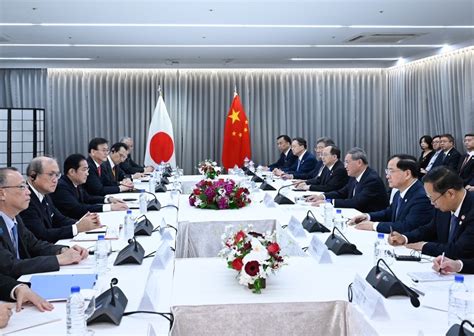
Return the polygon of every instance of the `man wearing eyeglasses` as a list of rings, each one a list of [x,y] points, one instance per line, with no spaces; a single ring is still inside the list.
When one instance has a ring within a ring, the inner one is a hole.
[[[89,169],[86,158],[81,154],[72,154],[65,159],[64,166],[64,170],[65,174],[60,178],[55,192],[50,195],[56,207],[64,214],[72,218],[78,219],[90,212],[102,212],[127,210],[128,208],[125,202],[111,196],[96,196],[90,195],[82,187],[86,181],[89,174]]]
[[[384,210],[358,215],[351,219],[349,225],[355,225],[355,229],[375,231],[385,233],[389,233],[393,230],[402,233],[408,232],[429,223],[433,217],[434,209],[426,195],[423,185],[418,179],[419,165],[415,157],[404,154],[399,154],[391,157],[387,163],[386,176],[390,187],[398,190],[394,196],[394,200],[391,205]]]
[[[433,169],[423,178],[424,186],[427,196],[436,209],[434,216],[431,222],[412,231],[408,232],[403,235],[395,230],[389,237],[388,242],[393,246],[404,245],[407,247],[431,256],[438,256],[444,253],[446,257],[453,259],[466,258],[474,258],[474,193],[466,191],[463,186],[463,180],[452,170],[446,167],[441,166]]]
[[[119,186],[127,188],[126,190],[120,190],[125,191],[133,189],[133,183],[129,177],[127,177],[123,170],[120,168],[120,164],[126,160],[128,153],[128,145],[119,142],[112,145],[111,149],[106,161],[102,165],[104,169],[102,177],[102,181],[104,185],[109,186]]]
[[[100,222],[96,213],[86,213],[79,221],[65,216],[56,208],[49,194],[53,193],[56,189],[60,175],[58,165],[55,159],[42,156],[33,159],[27,167],[27,181],[31,194],[31,199],[28,208],[21,212],[20,215],[27,228],[39,239],[54,243],[61,239],[68,239],[76,236],[79,232],[83,232],[95,229],[100,227]]]
[[[59,270],[59,266],[77,263],[88,257],[88,250],[76,245],[70,248],[63,245],[55,245],[48,242],[37,239],[32,232],[27,229],[19,215],[20,212],[28,208],[31,193],[21,174],[14,168],[0,168],[0,273],[17,278],[25,274],[55,271]]]
[[[108,159],[109,149],[107,140],[103,138],[93,138],[89,143],[88,147],[89,155],[87,161],[89,169],[89,174],[86,181],[85,186],[86,191],[91,195],[102,196],[109,194],[114,194],[129,190],[133,187],[128,184],[119,185],[115,183],[112,184],[104,183],[104,180],[107,180],[104,164]]]

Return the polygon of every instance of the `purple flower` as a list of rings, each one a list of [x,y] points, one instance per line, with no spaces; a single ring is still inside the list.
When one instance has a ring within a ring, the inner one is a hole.
[[[228,195],[232,192],[233,188],[233,185],[231,184],[227,184],[225,187],[226,192]]]
[[[209,201],[213,201],[211,200],[215,197],[216,193],[214,189],[210,187],[205,190],[205,194]]]
[[[228,207],[228,199],[226,197],[222,197],[218,199],[217,204],[219,209],[227,209]]]
[[[189,204],[192,206],[196,205],[195,204],[195,198],[194,197],[190,197],[189,200]]]

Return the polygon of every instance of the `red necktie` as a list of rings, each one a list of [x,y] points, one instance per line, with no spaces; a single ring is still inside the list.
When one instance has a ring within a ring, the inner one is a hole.
[[[99,178],[101,175],[101,166],[99,166],[97,168]]]

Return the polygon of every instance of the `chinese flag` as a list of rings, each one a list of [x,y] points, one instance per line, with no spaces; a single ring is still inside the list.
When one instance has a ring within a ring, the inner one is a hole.
[[[240,167],[244,165],[243,164],[245,157],[251,159],[251,154],[250,137],[248,120],[239,97],[236,93],[227,116],[224,131],[224,140],[222,158],[223,166],[228,169],[232,168],[236,165]]]

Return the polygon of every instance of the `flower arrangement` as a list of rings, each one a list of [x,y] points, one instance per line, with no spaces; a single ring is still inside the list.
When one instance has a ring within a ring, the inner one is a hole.
[[[189,197],[189,202],[191,206],[204,209],[236,209],[241,208],[251,203],[249,196],[249,190],[246,188],[240,187],[231,179],[220,179],[216,181],[204,180],[198,182]]]
[[[215,179],[221,172],[221,168],[216,165],[218,164],[214,161],[208,160],[203,160],[205,161],[201,161],[198,165],[198,169],[201,174],[205,176],[209,179]]]
[[[239,272],[238,277],[239,283],[248,287],[255,293],[261,294],[261,289],[266,288],[266,279],[269,274],[273,273],[284,265],[285,260],[280,254],[281,250],[275,238],[276,232],[267,235],[247,230],[240,230],[234,233],[224,234],[224,248],[220,251],[219,255],[227,260],[228,267]]]

